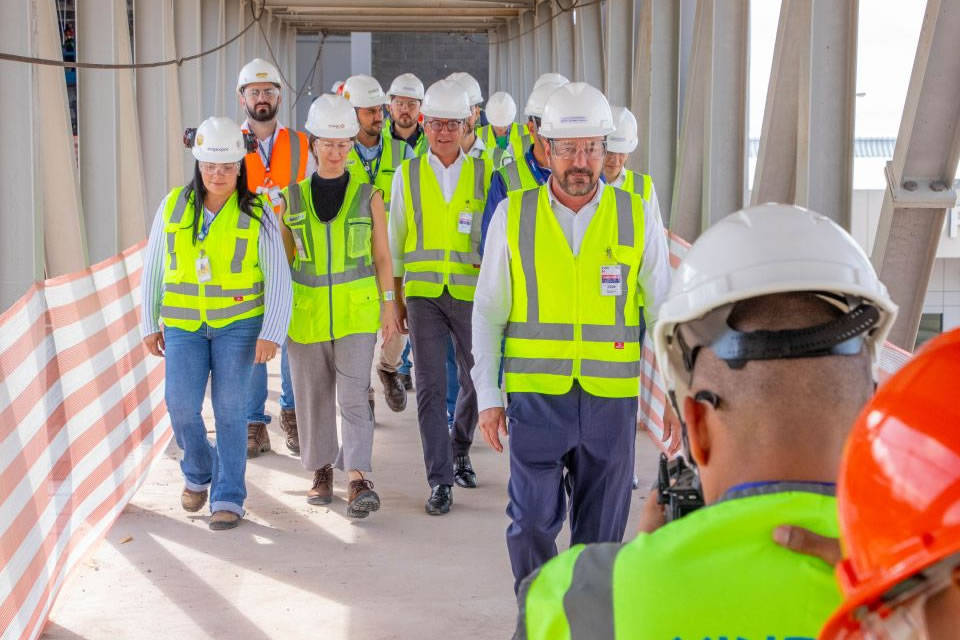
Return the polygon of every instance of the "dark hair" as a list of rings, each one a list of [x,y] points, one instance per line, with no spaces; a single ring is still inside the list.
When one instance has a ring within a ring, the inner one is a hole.
[[[202,179],[198,160],[195,164],[193,180],[186,187],[186,196],[189,201],[190,194],[194,194],[194,215],[189,224],[193,227],[192,234],[193,245],[196,245],[203,218],[204,202],[207,191]],[[261,222],[260,216],[262,211],[258,205],[257,195],[249,190],[246,175],[246,162],[241,159],[236,188],[239,207],[242,213],[252,218],[258,222]]]

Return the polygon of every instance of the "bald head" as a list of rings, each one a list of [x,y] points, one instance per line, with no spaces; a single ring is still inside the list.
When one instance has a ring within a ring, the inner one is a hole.
[[[748,361],[742,369],[732,369],[708,349],[702,349],[697,358],[691,382],[691,393],[709,389],[721,399],[718,408],[705,408],[701,402],[693,410],[709,430],[708,439],[716,456],[714,462],[722,465],[763,470],[764,479],[803,480],[834,478],[846,436],[856,416],[872,394],[874,387],[869,353],[865,347],[859,354],[786,359]],[[791,293],[764,296],[736,303],[727,324],[739,331],[802,329],[822,325],[843,314],[838,308],[813,294]]]

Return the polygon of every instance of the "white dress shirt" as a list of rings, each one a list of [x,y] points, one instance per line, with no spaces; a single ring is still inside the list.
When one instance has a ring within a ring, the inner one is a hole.
[[[405,273],[404,258],[404,249],[407,233],[407,226],[404,203],[405,199],[403,192],[404,186],[402,170],[397,170],[394,175],[391,190],[390,212],[388,230],[390,251],[393,258],[394,272],[394,277],[401,277]],[[456,159],[449,167],[445,167],[438,157],[428,150],[426,156],[440,186],[445,201],[449,203],[457,186],[465,157],[464,153],[460,150]],[[420,158],[415,158],[404,162],[418,162]]]
[[[286,127],[277,122],[274,132],[269,138],[269,142],[258,140],[258,148],[261,159],[265,167],[270,166],[272,151],[276,142],[277,134]],[[305,171],[305,177],[310,177],[316,170],[316,162],[312,152],[307,148],[307,165]],[[250,132],[248,120],[245,120],[241,125],[241,129],[246,132]],[[287,185],[277,185],[282,188]],[[295,135],[294,131],[291,135]]]
[[[662,221],[658,198],[656,192],[655,187],[651,182],[651,194],[649,199],[644,199],[644,211],[646,219],[655,218],[660,221],[662,226]],[[626,179],[626,172],[624,168],[621,168],[621,172],[617,178],[608,184],[619,189]],[[640,174],[635,174],[635,177]]]
[[[485,249],[475,296],[472,320],[472,347],[475,363],[471,373],[477,393],[479,410],[503,406],[498,382],[503,334],[512,306],[510,262],[506,228],[508,199],[504,199],[497,207],[487,232]],[[644,215],[644,250],[637,278],[644,296],[644,314],[648,331],[652,328],[658,308],[668,293],[671,276],[668,247],[660,215]],[[607,186],[600,182],[593,198],[578,211],[574,212],[559,202],[554,193],[554,180],[550,178],[548,191],[551,207],[573,253],[577,255],[589,225],[599,206],[602,193]]]
[[[486,149],[485,143],[481,139],[479,135],[474,137],[474,142],[470,149],[465,154],[475,158],[482,158],[485,153]]]

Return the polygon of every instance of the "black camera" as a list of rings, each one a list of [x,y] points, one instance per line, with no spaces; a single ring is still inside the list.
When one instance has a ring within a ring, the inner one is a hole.
[[[704,500],[697,473],[680,457],[670,460],[662,453],[659,460],[657,490],[658,494],[657,499],[658,504],[663,505],[668,523],[704,506]]]

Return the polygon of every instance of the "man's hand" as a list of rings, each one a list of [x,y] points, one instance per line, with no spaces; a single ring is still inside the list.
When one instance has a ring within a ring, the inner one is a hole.
[[[279,346],[270,340],[257,339],[256,344],[255,357],[254,364],[260,364],[268,362],[275,357]]]
[[[663,505],[658,504],[658,491],[654,488],[648,495],[644,502],[640,517],[639,528],[639,532],[644,533],[652,533],[667,523],[665,511]]]
[[[381,323],[383,344],[385,345],[394,339],[399,334],[397,312],[396,304],[393,302],[383,302],[381,312]]]
[[[165,347],[164,337],[162,332],[156,332],[143,338],[143,342],[150,354],[160,357],[164,357]]]
[[[795,552],[818,558],[832,566],[836,566],[842,559],[842,551],[838,539],[819,535],[811,531],[797,526],[781,525],[773,530],[773,539],[777,544]]]
[[[662,442],[666,443],[670,443],[667,453],[671,457],[679,451],[682,443],[682,427],[678,417],[671,404],[668,400],[663,417],[663,431]]]
[[[492,448],[499,452],[503,452],[503,447],[500,438],[500,434],[506,437],[508,432],[504,409],[501,407],[491,407],[480,412],[478,418],[478,426],[484,438]]]

